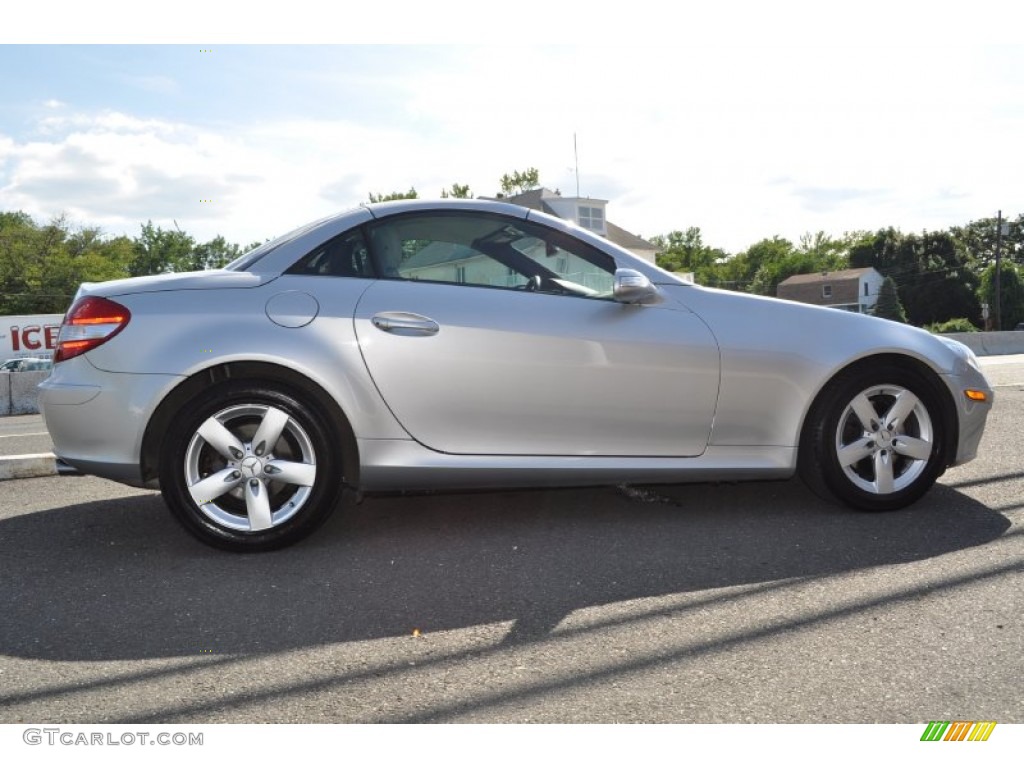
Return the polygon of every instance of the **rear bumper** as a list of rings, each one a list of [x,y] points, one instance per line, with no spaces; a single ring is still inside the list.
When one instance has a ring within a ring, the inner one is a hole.
[[[183,377],[161,374],[130,374],[101,371],[82,356],[56,365],[50,377],[39,385],[39,408],[54,444],[54,452],[62,462],[75,470],[136,486],[143,486],[140,463],[141,444],[146,425],[159,402]]]

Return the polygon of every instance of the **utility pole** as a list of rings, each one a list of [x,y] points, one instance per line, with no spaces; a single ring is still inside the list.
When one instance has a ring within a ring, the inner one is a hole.
[[[577,140],[576,132],[574,132],[574,155],[576,186],[576,196],[578,199],[580,195],[579,174]]]
[[[994,304],[994,315],[993,330],[998,331],[1002,330],[1001,327],[1001,243],[1003,226],[1002,223],[1001,210],[999,210],[997,217],[997,231],[995,265],[995,276],[994,285],[995,289]]]

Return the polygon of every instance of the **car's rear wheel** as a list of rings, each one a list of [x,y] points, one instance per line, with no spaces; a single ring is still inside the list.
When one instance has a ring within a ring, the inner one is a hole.
[[[187,530],[206,544],[236,551],[259,551],[287,546],[307,536],[327,519],[341,499],[341,466],[337,450],[324,427],[327,422],[300,396],[255,382],[229,382],[216,387],[186,404],[171,426],[161,452],[160,467],[161,491],[170,509]]]
[[[832,382],[821,395],[809,415],[800,457],[801,474],[810,487],[826,497],[831,496],[854,508],[866,511],[887,511],[905,507],[920,498],[933,484],[944,468],[943,425],[939,399],[929,381],[913,370],[890,364],[873,367],[865,366],[845,373]]]

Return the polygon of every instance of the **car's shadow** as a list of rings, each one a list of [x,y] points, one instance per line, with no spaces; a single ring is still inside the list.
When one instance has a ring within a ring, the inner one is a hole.
[[[575,609],[624,600],[799,577],[814,577],[873,566],[924,559],[992,541],[1007,529],[1010,521],[951,488],[939,486],[910,510],[882,515],[857,515],[819,501],[796,482],[728,486],[692,485],[624,492],[613,488],[372,498],[294,548],[260,555],[230,555],[193,542],[174,522],[157,495],[82,504],[17,516],[0,522],[0,654],[56,660],[139,659],[213,653],[262,653],[333,643],[514,621],[507,643],[540,637]]]

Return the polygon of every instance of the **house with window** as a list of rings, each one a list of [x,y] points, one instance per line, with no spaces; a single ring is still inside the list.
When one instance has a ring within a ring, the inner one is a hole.
[[[777,290],[777,298],[812,304],[866,314],[870,314],[875,306],[884,277],[872,267],[795,275],[779,283]]]
[[[570,221],[607,239],[650,263],[655,263],[656,249],[655,245],[607,220],[606,209],[608,201],[589,197],[566,197],[557,192],[543,187],[500,199],[504,201],[543,212]]]

